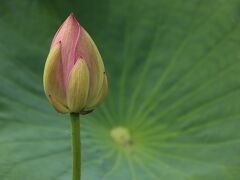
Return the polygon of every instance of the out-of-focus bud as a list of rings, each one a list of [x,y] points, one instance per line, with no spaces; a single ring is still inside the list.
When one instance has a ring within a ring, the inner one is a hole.
[[[51,45],[51,48],[47,59],[45,65],[43,78],[44,90],[50,102],[57,111],[61,113],[71,112],[83,114],[86,114],[92,111],[95,107],[101,103],[107,94],[108,89],[107,78],[105,72],[104,65],[100,54],[95,44],[87,32],[80,25],[72,13],[65,21],[56,33]]]

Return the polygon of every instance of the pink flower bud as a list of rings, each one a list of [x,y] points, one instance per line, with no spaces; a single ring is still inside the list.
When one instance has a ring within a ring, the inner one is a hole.
[[[51,48],[45,65],[43,81],[45,93],[51,103],[57,111],[63,113],[68,112],[72,112],[84,114],[93,110],[96,106],[102,102],[106,95],[108,90],[107,79],[105,72],[104,65],[100,54],[95,44],[89,35],[77,21],[72,13],[61,26],[55,35],[51,45]]]

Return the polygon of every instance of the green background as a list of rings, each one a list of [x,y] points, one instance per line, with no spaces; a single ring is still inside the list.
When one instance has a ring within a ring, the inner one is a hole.
[[[109,81],[109,94],[105,102],[91,114],[81,117],[82,155],[82,180],[225,180],[240,180],[240,174],[240,25],[240,1],[236,0],[82,0],[58,1],[54,0],[0,0],[0,180],[71,180],[71,167],[70,124],[68,115],[58,114],[49,104],[43,92],[42,77],[44,64],[55,32],[70,12],[74,12],[81,25],[86,29],[95,41],[104,60]],[[115,143],[109,134],[112,129],[120,126],[127,128],[131,135],[133,143],[127,147]]]

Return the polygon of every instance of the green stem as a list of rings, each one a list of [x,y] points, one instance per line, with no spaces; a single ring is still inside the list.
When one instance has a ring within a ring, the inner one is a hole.
[[[77,113],[70,113],[71,120],[72,136],[72,180],[80,180],[81,178],[81,150],[80,133],[80,121],[79,114]]]

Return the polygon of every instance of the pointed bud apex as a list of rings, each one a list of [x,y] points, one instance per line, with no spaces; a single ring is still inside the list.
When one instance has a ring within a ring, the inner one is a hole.
[[[86,114],[92,111],[96,106],[102,102],[106,95],[108,89],[107,82],[107,78],[105,74],[105,71],[101,56],[95,44],[89,35],[80,25],[72,13],[62,25],[57,32],[52,42],[50,52],[45,65],[43,82],[44,80],[44,90],[49,100],[56,110],[61,113],[72,112]]]

